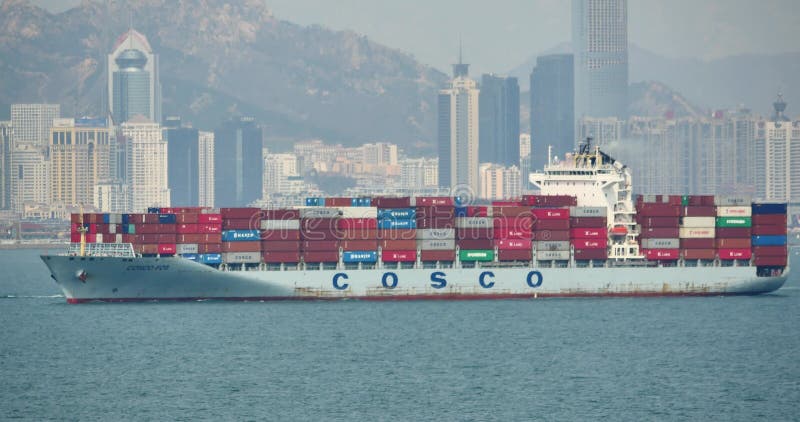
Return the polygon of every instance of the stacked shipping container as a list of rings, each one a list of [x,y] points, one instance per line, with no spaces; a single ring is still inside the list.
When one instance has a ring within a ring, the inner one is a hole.
[[[761,267],[782,267],[787,265],[788,256],[787,243],[787,204],[764,203],[762,204],[752,204],[752,249],[755,256],[754,261],[755,265]]]

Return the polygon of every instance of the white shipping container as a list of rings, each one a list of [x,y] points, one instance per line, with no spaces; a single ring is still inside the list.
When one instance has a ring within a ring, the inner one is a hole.
[[[319,207],[308,207],[304,208],[299,208],[300,218],[335,218],[340,216],[341,212],[339,208]]]
[[[417,240],[417,247],[422,250],[455,250],[455,239],[427,239],[425,240]]]
[[[421,240],[438,239],[455,239],[455,229],[449,228],[451,229],[417,229],[416,234],[416,238]]]
[[[260,224],[261,230],[300,230],[300,220],[294,220],[262,220]]]
[[[714,200],[716,206],[746,206],[749,208],[752,202],[752,197],[748,195],[731,195],[729,196],[715,196]]]
[[[122,224],[122,214],[109,214],[109,224]]]
[[[123,243],[123,235],[121,234],[116,234],[115,237],[115,242],[113,243]]]
[[[678,249],[680,246],[680,240],[676,238],[652,238],[648,239],[642,239],[642,248],[647,249]]]
[[[682,217],[681,227],[694,228],[704,228],[715,227],[716,223],[716,217]]]
[[[116,234],[117,232],[117,224],[111,223],[110,223],[108,227],[109,227],[109,233],[112,234]]]
[[[455,226],[458,228],[489,228],[493,227],[493,219],[488,217],[456,217],[455,220]]]
[[[679,229],[679,238],[715,238],[715,228],[695,228],[683,227]]]
[[[719,206],[717,209],[717,216],[722,217],[750,217],[752,214],[752,210],[751,206]]]
[[[607,217],[607,207],[570,207],[570,217]]]
[[[538,241],[535,243],[537,251],[569,251],[570,247],[569,241]]]
[[[377,207],[341,207],[339,208],[342,212],[342,218],[370,218],[374,219],[377,218]]]
[[[195,254],[199,252],[198,244],[177,244],[176,247],[176,252],[179,254]]]
[[[222,253],[223,262],[231,264],[252,263],[259,263],[261,260],[261,252],[232,252],[228,253]]]
[[[104,235],[99,233],[95,235],[95,243],[104,243],[103,238],[104,240]]]
[[[567,251],[536,251],[535,259],[540,261],[563,260],[570,260],[570,251],[566,250]]]

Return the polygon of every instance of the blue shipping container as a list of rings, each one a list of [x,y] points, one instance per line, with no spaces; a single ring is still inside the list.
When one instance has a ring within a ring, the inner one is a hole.
[[[416,220],[400,219],[379,219],[378,222],[378,229],[416,229]]]
[[[352,198],[351,201],[351,206],[356,207],[367,207],[371,206],[371,198]]]
[[[360,262],[367,263],[372,263],[377,262],[377,251],[344,251],[343,254],[343,262],[348,263],[356,263]]]
[[[222,232],[222,242],[248,241],[255,241],[260,240],[260,234],[259,230],[226,230]]]
[[[383,219],[415,219],[416,215],[416,210],[413,208],[398,208],[394,209],[378,209],[378,218]]]
[[[307,207],[308,206],[324,206],[324,200],[323,198],[313,197],[308,197],[305,202]]]
[[[194,261],[198,261],[199,257],[199,255],[197,254],[192,253],[188,254],[181,254],[180,256],[186,259],[188,259]]]
[[[467,208],[465,207],[455,207],[455,217],[467,217]]]
[[[222,262],[222,255],[219,253],[211,253],[209,254],[202,254],[198,256],[200,262],[204,264],[221,264]]]
[[[147,209],[147,213],[150,214],[159,214],[160,212],[160,208],[156,207],[150,207]]]
[[[129,224],[130,220],[130,215],[128,214],[122,214],[121,218],[122,222],[122,224]]]
[[[176,214],[159,214],[158,219],[159,224],[175,224],[177,221]]]
[[[463,202],[462,198],[459,196],[455,196],[454,199],[454,205],[458,207],[464,205]]]
[[[773,214],[787,214],[787,203],[753,203],[752,206],[752,214],[756,215]]]
[[[105,224],[110,224],[110,215],[106,213],[105,213],[103,214],[102,215],[102,222]]]
[[[757,235],[752,237],[752,246],[782,246],[787,244],[787,235]]]

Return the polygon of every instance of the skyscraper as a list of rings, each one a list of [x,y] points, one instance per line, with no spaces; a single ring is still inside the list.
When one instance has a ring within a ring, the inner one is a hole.
[[[12,127],[10,121],[0,121],[0,210],[11,209],[11,147]]]
[[[774,201],[780,201],[797,202],[800,197],[800,121],[792,121],[783,114],[787,105],[780,94],[773,104],[775,111],[769,121],[759,121],[756,126],[756,157],[755,161],[756,177],[756,192],[759,199]]]
[[[108,56],[107,64],[108,74],[108,107],[114,118],[114,123],[118,125],[136,115],[141,115],[154,122],[161,122],[161,85],[160,87],[158,56],[154,54],[152,49],[146,37],[134,29],[130,30],[118,38],[113,50]]]
[[[111,176],[109,132],[105,119],[57,119],[51,131],[51,140],[49,148],[50,158],[50,204],[71,206],[75,205],[92,206],[94,202],[94,195],[95,187],[99,182],[107,180]]]
[[[225,207],[245,206],[260,199],[262,195],[263,151],[262,130],[250,116],[226,121],[214,134],[215,142],[214,164],[215,172],[215,200],[216,206]]]
[[[14,129],[11,148],[11,198],[12,206],[16,212],[22,212],[26,204],[40,206],[47,205],[49,198],[49,180],[48,149],[51,128],[54,120],[60,117],[60,106],[56,104],[12,104],[11,109],[11,125]]]
[[[575,117],[612,117],[625,118],[627,114],[628,63],[627,14],[627,0],[572,0],[572,42],[574,55],[575,101]]]
[[[484,74],[481,79],[479,99],[479,161],[501,164],[505,166],[518,165],[520,156],[519,151],[520,119],[519,85],[517,79],[513,77],[502,77],[491,74]]]
[[[439,163],[439,185],[448,188],[468,189],[476,195],[479,191],[478,164],[479,144],[479,90],[475,81],[468,77],[468,65],[459,60],[458,64],[453,65],[454,77],[449,87],[439,91],[438,102],[438,141]]]
[[[49,143],[50,135],[50,131],[54,119],[60,118],[60,105],[56,104],[12,104],[11,109],[11,123],[14,128],[14,132],[13,141],[15,145],[19,145],[23,144],[34,145],[41,148],[46,148]]]
[[[125,138],[126,158],[126,181],[130,198],[130,210],[141,212],[149,207],[170,207],[170,194],[168,180],[168,155],[167,144],[164,140],[160,125],[142,116],[135,116],[121,125],[122,134]]]
[[[556,54],[538,57],[534,68],[530,76],[530,89],[531,165],[534,169],[542,169],[547,160],[548,146],[552,146],[554,153],[560,156],[575,149],[574,79],[573,54]]]
[[[214,132],[201,131],[198,133],[199,149],[199,198],[198,206],[210,207],[214,207],[215,201],[214,191],[215,171],[214,163],[215,143]]]
[[[199,202],[199,194],[200,176],[199,167],[200,163],[199,154],[199,130],[182,126],[180,118],[167,118],[165,122],[164,135],[168,151],[168,177],[171,199],[171,205],[177,207],[197,206]]]

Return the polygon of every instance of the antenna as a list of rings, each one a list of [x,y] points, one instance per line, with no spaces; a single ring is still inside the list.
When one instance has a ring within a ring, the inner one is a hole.
[[[463,51],[462,38],[460,34],[459,36],[459,57],[458,62],[459,64],[463,64]]]

